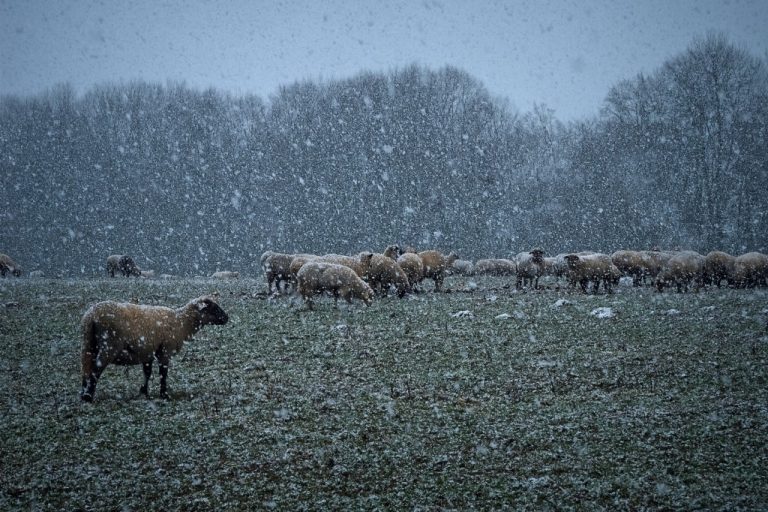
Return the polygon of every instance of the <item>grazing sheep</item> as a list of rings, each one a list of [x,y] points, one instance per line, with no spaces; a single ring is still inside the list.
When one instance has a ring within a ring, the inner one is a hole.
[[[10,273],[12,276],[19,277],[23,274],[22,267],[17,264],[11,257],[5,254],[0,253],[0,276],[5,277]]]
[[[140,277],[145,278],[154,278],[155,276],[155,271],[153,270],[141,270],[140,273]]]
[[[289,270],[291,277],[292,282],[296,284],[296,277],[300,268],[308,261],[315,260],[321,257],[319,256],[302,255],[293,258],[289,266]]]
[[[469,276],[473,276],[475,273],[475,269],[474,265],[471,261],[467,260],[457,259],[452,264],[447,270],[449,274],[454,275]]]
[[[355,256],[349,256],[334,254],[327,254],[316,259],[318,261],[342,265],[352,269],[359,277],[363,278],[367,273],[373,253],[367,252],[362,252]]]
[[[402,297],[411,289],[407,275],[394,259],[383,254],[374,254],[371,258],[365,279],[374,291],[378,291],[382,296],[386,296],[390,287],[395,288],[398,297]]]
[[[474,269],[475,275],[504,276],[512,276],[516,275],[517,269],[517,265],[515,261],[507,259],[480,259],[475,264]]]
[[[327,292],[332,293],[335,303],[340,296],[350,304],[354,298],[362,300],[367,306],[373,302],[374,293],[370,286],[364,281],[349,267],[342,265],[312,260],[307,262],[302,266],[297,275],[298,291],[303,298],[309,309],[313,309],[312,296]]]
[[[264,272],[268,287],[267,293],[272,294],[274,288],[274,293],[281,293],[280,283],[284,283],[283,290],[284,291],[295,282],[290,271],[290,265],[294,258],[302,256],[310,256],[312,255],[278,253],[271,251],[265,251],[260,258],[261,267]]]
[[[157,359],[160,366],[160,396],[167,399],[167,374],[171,356],[181,350],[184,341],[189,339],[202,327],[209,324],[222,325],[228,323],[228,316],[211,297],[203,296],[191,301],[184,306],[176,309],[159,306],[152,306],[108,301],[95,304],[84,314],[81,322],[83,335],[82,356],[82,381],[81,400],[89,402],[93,400],[97,383],[102,373],[109,364],[143,366],[144,382],[140,389],[141,393],[148,396],[148,383],[151,375],[153,360]]]
[[[630,250],[620,250],[614,252],[611,256],[611,260],[623,275],[632,278],[634,287],[641,286],[646,277],[657,275],[661,265],[653,258],[643,252]]]
[[[768,256],[758,252],[751,252],[739,256],[735,258],[734,267],[734,285],[740,288],[762,286],[768,283]]]
[[[209,277],[219,279],[239,279],[239,272],[235,271],[216,271]]]
[[[424,278],[429,278],[433,280],[435,285],[434,289],[437,293],[441,290],[446,270],[459,258],[453,251],[446,256],[440,252],[435,250],[428,250],[417,253],[421,259],[424,267]]]
[[[31,272],[30,271],[29,276],[31,278],[43,278],[45,277],[45,273],[41,270],[35,270]]]
[[[736,258],[730,254],[720,251],[711,251],[705,256],[704,269],[704,284],[714,284],[720,289],[722,280],[726,280],[729,285],[733,285],[736,265]]]
[[[398,257],[397,262],[400,267],[404,272],[410,284],[412,291],[416,291],[416,286],[424,279],[424,265],[417,253],[407,252],[402,254]]]
[[[107,265],[106,263],[107,272],[110,277],[115,277],[115,271],[120,272],[123,276],[128,277],[132,276],[139,277],[141,276],[141,271],[134,261],[133,258],[127,255],[110,255],[107,259]]]
[[[676,285],[678,293],[687,291],[692,281],[696,292],[703,284],[705,257],[694,251],[680,251],[670,258],[662,270],[657,276],[656,283],[657,290],[661,293],[666,286]]]
[[[595,295],[598,292],[601,281],[607,293],[612,293],[613,286],[618,284],[621,274],[620,270],[613,264],[611,256],[600,253],[589,253],[587,254],[568,254],[564,258],[568,264],[569,270],[569,280],[573,283],[578,283],[584,293],[588,293],[588,286],[591,282],[593,286],[592,290]]]
[[[520,289],[528,285],[535,289],[538,289],[538,279],[544,272],[544,258],[543,260],[544,251],[539,248],[535,248],[528,252],[521,252],[516,256],[517,270],[516,288]]]
[[[654,249],[650,250],[639,251],[648,262],[648,272],[647,277],[655,281],[658,275],[667,264],[670,259],[678,252],[676,251],[662,251],[658,249]]]
[[[567,277],[569,270],[568,264],[565,258],[568,253],[561,253],[553,257],[547,257],[543,258],[544,262],[544,271],[545,275],[553,276],[558,280],[563,277]]]

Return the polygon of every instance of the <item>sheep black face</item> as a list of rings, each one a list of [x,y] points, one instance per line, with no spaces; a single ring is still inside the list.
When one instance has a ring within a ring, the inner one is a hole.
[[[563,258],[566,260],[567,264],[570,269],[574,269],[576,267],[576,263],[579,261],[579,257],[577,255],[569,254],[571,255],[567,255]]]
[[[531,262],[532,261],[537,264],[542,264],[543,262],[543,258],[544,252],[541,248],[536,248],[532,250],[528,253],[532,256]]]
[[[199,325],[225,325],[228,321],[228,315],[219,305],[210,298],[206,297],[201,299],[197,302],[197,307],[200,314]]]

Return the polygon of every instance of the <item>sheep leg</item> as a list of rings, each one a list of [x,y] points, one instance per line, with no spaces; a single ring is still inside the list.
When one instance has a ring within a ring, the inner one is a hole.
[[[159,365],[160,381],[160,398],[165,399],[170,399],[169,395],[167,392],[167,381],[168,369],[170,362],[170,357],[162,346],[155,352],[155,357],[157,360]],[[150,369],[151,367],[151,361],[150,363]]]
[[[170,397],[167,391],[167,383],[168,367],[168,363],[164,364],[161,362],[159,366],[160,378],[160,397],[164,399],[169,399]]]
[[[149,398],[148,388],[148,384],[151,377],[152,371],[152,360],[149,361],[142,364],[142,367],[144,375],[144,383],[140,389],[140,393]]]
[[[92,370],[87,377],[83,377],[82,382],[81,400],[87,402],[92,402],[95,395],[95,389],[100,376],[104,369],[104,367],[100,365],[96,365]]]

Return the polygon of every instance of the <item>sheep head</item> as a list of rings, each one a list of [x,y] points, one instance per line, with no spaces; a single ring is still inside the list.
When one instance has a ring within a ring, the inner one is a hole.
[[[204,296],[192,301],[199,313],[198,325],[223,325],[227,323],[229,318],[227,314],[214,300],[211,296]]]
[[[532,256],[532,260],[534,263],[541,264],[543,263],[543,260],[544,250],[539,248],[534,248],[528,253]]]
[[[383,254],[386,256],[396,260],[403,252],[397,243],[387,246]]]
[[[579,257],[575,254],[569,254],[565,256],[564,257],[567,263],[568,267],[568,268],[573,269],[575,268],[578,261],[579,261]]]

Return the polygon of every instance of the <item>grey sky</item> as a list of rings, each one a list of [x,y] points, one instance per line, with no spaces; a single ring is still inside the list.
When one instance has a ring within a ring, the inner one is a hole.
[[[280,86],[298,80],[347,78],[362,70],[385,71],[415,62],[436,68],[450,63],[480,79],[493,95],[505,97],[521,111],[529,111],[535,101],[554,108],[559,119],[568,120],[596,114],[610,86],[625,78],[652,71],[670,57],[684,51],[693,39],[711,30],[724,32],[733,41],[761,58],[768,54],[768,0],[739,1],[660,0],[610,1],[459,1],[437,0],[412,1],[358,0],[310,1],[180,1],[0,0],[0,93],[33,94],[61,82],[70,82],[80,92],[97,83],[142,79],[151,82],[181,81],[198,88],[212,87],[237,94],[255,93],[266,99]]]

